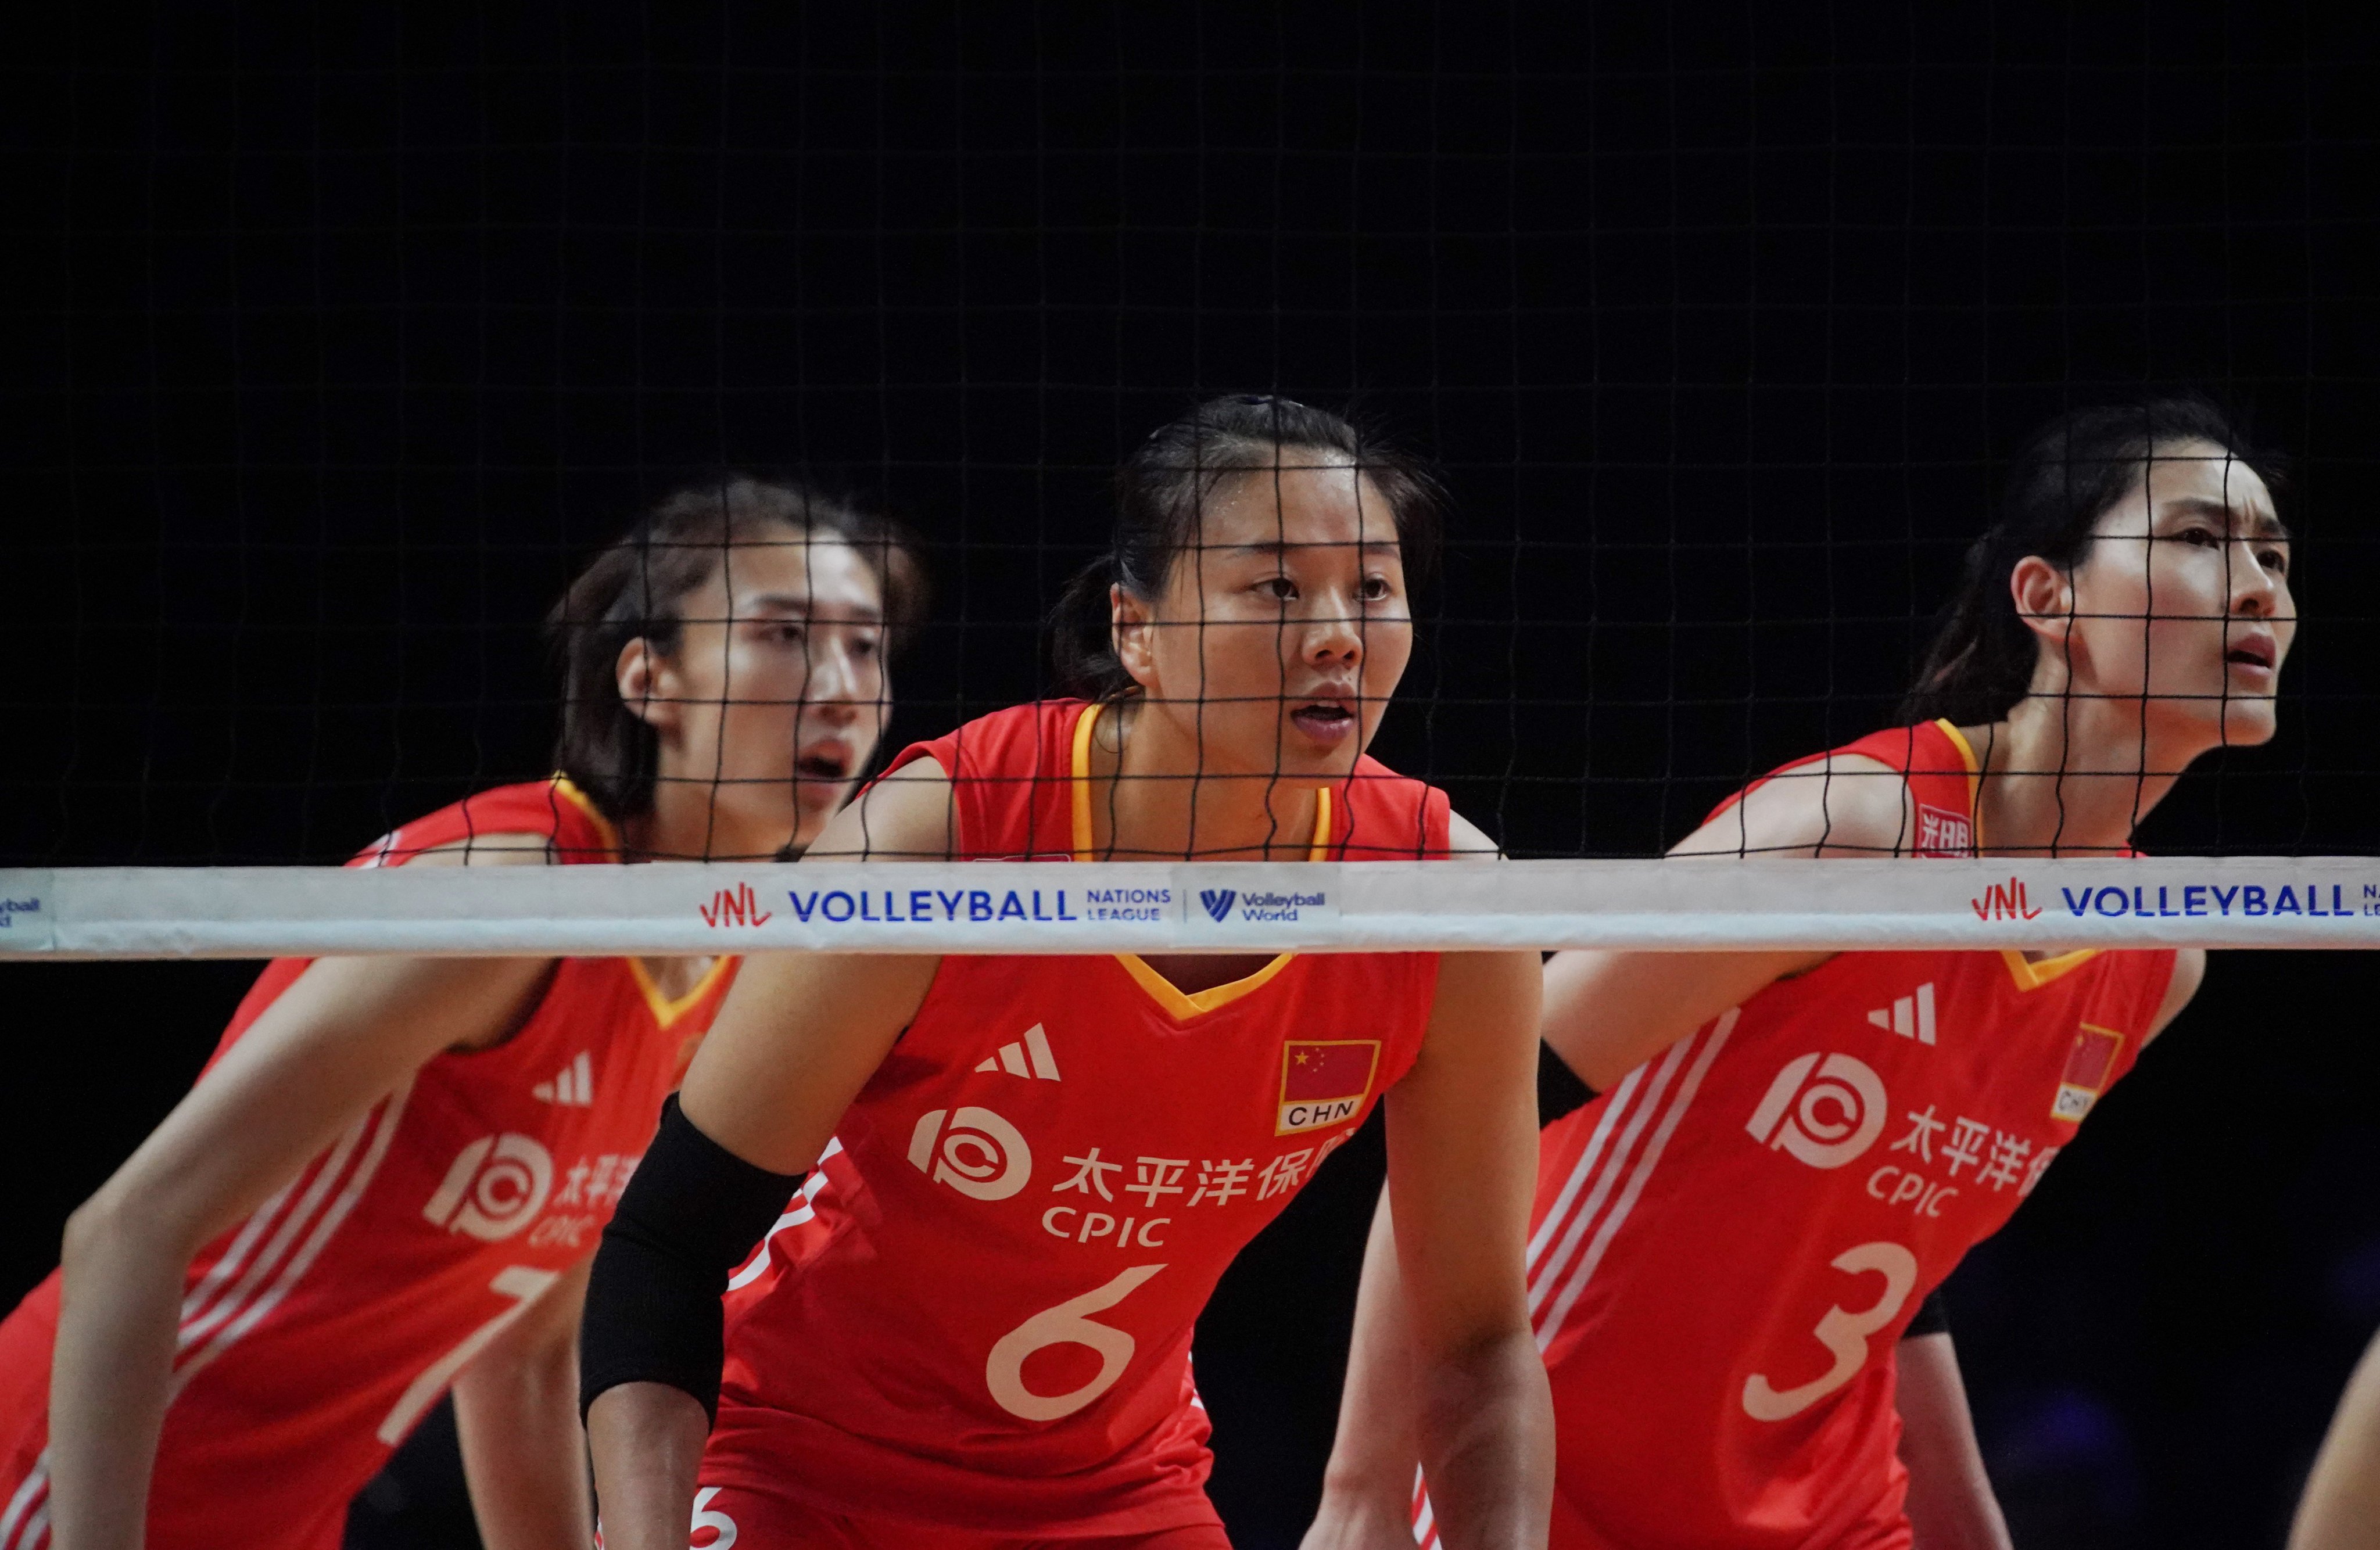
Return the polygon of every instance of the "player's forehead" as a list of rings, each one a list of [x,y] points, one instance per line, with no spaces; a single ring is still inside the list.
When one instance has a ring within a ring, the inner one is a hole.
[[[772,524],[739,536],[723,552],[696,597],[741,617],[774,615],[881,619],[882,600],[876,574],[851,542],[834,533]]]
[[[2143,463],[2140,480],[2125,500],[2107,514],[2101,531],[2158,530],[2189,521],[2208,521],[2236,536],[2287,540],[2289,535],[2278,514],[2269,488],[2257,471],[2226,449],[2209,442],[2192,441],[2163,447]]]
[[[1398,547],[1393,515],[1377,485],[1342,456],[1295,448],[1284,449],[1279,466],[1234,474],[1222,480],[1203,505],[1199,537],[1201,551],[1211,556],[1272,558],[1287,551],[1377,551],[1393,557]]]

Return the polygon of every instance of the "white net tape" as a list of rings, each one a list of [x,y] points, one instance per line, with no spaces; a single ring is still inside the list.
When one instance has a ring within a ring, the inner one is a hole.
[[[471,955],[683,955],[790,949],[912,953],[1067,953],[1552,948],[1889,950],[2176,946],[2322,948],[2380,947],[2380,858],[2163,858],[2127,860],[1540,861],[1510,863],[655,865],[351,870],[309,867],[0,870],[0,957],[149,958],[391,953]]]

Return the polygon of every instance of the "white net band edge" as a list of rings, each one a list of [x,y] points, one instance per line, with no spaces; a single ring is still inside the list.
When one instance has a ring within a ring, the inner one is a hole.
[[[0,870],[0,958],[251,958],[334,954],[661,956],[798,950],[931,954],[1389,951],[1536,948],[1884,950],[1906,948],[2380,947],[2380,858],[2157,858],[2125,860],[1536,861],[1506,863],[651,865],[480,868],[156,867]]]

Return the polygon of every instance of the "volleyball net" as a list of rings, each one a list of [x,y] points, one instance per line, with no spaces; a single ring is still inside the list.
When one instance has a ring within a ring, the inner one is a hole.
[[[789,951],[937,954],[1408,951],[1524,948],[1866,950],[1935,947],[2024,950],[2173,946],[2339,949],[2380,947],[2380,861],[2365,858],[2161,858],[2121,860],[1719,860],[1247,864],[851,863],[342,870],[318,867],[18,869],[0,873],[7,920],[0,954],[77,959],[395,953],[454,955],[679,955]]]
[[[2370,309],[2372,219],[2322,206],[2361,141],[2317,127],[2311,104],[2360,92],[2357,58],[2308,54],[2221,75],[2227,184],[2269,200],[2251,215],[2198,196],[2214,128],[2138,112],[2163,64],[2107,91],[2071,65],[2131,49],[1930,15],[1845,65],[1823,29],[1767,28],[1762,72],[1691,64],[1729,28],[1617,30],[1599,66],[1542,19],[1427,30],[1281,21],[1294,34],[1104,12],[1040,40],[1080,52],[1064,69],[1002,75],[1014,27],[888,28],[873,14],[809,7],[672,54],[641,32],[574,23],[569,67],[472,23],[409,18],[410,54],[373,30],[260,34],[289,58],[161,47],[26,78],[43,98],[31,387],[18,394],[0,745],[0,959],[348,952],[1116,951],[1510,947],[2366,946],[2375,916],[2380,535],[2358,525],[2380,381],[2348,320]],[[538,624],[595,553],[660,499],[731,471],[788,471],[905,525],[931,592],[892,675],[883,755],[1053,690],[1044,624],[1110,526],[1117,462],[1197,398],[1245,389],[1352,410],[1438,468],[1451,497],[1439,580],[1418,597],[1415,652],[1373,754],[1439,787],[1513,860],[1491,864],[682,865],[339,869],[362,842],[473,793],[549,773],[562,700]],[[2300,538],[2301,629],[2270,745],[2210,755],[2155,807],[2130,860],[1652,860],[1764,771],[1889,726],[2018,445],[2056,413],[2191,385],[2211,389],[2295,463],[2279,511]],[[1825,129],[1764,139],[1759,92],[1806,93]],[[2149,191],[2010,224],[2044,188]],[[691,82],[681,115],[621,115]]]

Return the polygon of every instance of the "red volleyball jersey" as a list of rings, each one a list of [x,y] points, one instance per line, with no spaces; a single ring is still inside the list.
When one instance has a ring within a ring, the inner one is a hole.
[[[150,1493],[148,1543],[151,1548],[337,1544],[348,1502],[468,1362],[563,1274],[589,1254],[656,1122],[659,1108],[720,1001],[735,961],[722,958],[687,996],[669,1001],[634,959],[565,959],[519,1031],[496,1048],[437,1056],[343,1132],[245,1221],[203,1249],[188,1269],[169,1409]],[[47,1390],[61,1284],[55,1272],[0,1326],[0,1550],[32,1550],[47,1541]],[[565,779],[484,792],[394,831],[348,865],[384,866],[474,834],[543,833],[564,864],[613,861],[619,852],[609,825]],[[222,1036],[218,1061],[308,963],[283,959],[266,968]]]
[[[1559,1423],[1555,1544],[1565,1548],[1908,1546],[1895,1396],[1895,1346],[1921,1300],[2031,1192],[2102,1093],[2131,1068],[2168,990],[2172,951],[2078,951],[2035,963],[2014,951],[1848,952],[1755,995],[1545,1131],[1528,1260],[1532,1318],[1552,1377]],[[1901,770],[1921,856],[1969,856],[1977,847],[1974,759],[1956,729],[1938,723],[1875,734],[1842,749]]]
[[[1186,996],[1135,957],[946,956],[917,1017],[839,1124],[821,1172],[730,1292],[725,1387],[702,1478],[705,1486],[783,1496],[823,1511],[1061,1536],[1135,1533],[1215,1520],[1202,1488],[1210,1460],[1188,1361],[1194,1323],[1225,1265],[1344,1141],[1415,1059],[1436,994],[1436,954],[1281,955],[1246,978]],[[1091,842],[1087,749],[1099,708],[1074,701],[1013,708],[902,756],[935,758],[953,778],[959,852],[969,859],[1088,857]],[[1443,855],[1449,817],[1443,794],[1366,759],[1344,789],[1321,793],[1313,858]]]

